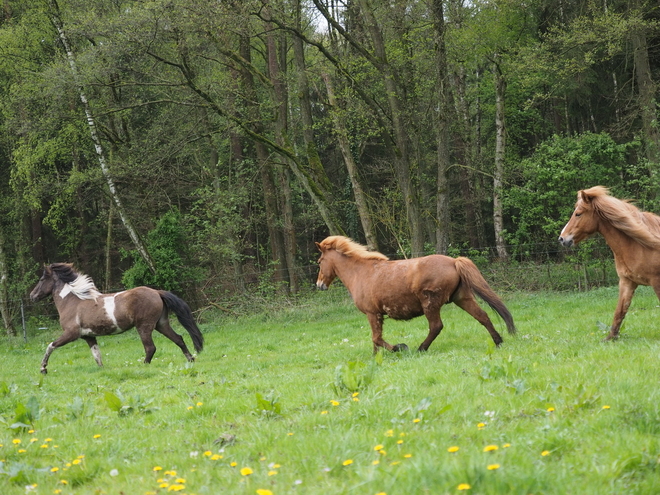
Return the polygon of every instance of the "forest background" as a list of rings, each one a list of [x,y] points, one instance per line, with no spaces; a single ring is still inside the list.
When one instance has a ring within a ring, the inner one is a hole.
[[[572,210],[577,190],[599,184],[651,211],[660,211],[660,132],[657,97],[660,78],[660,6],[656,0],[222,0],[4,0],[0,29],[0,310],[7,333],[15,334],[16,318],[43,262],[72,261],[105,291],[146,284],[179,292],[196,308],[213,307],[232,312],[232,301],[250,295],[298,294],[313,285],[317,252],[314,244],[329,234],[345,234],[396,259],[433,253],[464,254],[509,273],[514,265],[538,266],[553,279],[549,266],[567,259],[555,239]],[[608,259],[611,255],[594,243],[568,255],[570,263]]]

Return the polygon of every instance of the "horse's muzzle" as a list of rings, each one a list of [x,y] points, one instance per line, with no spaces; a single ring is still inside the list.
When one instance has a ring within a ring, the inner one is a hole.
[[[573,246],[574,242],[573,241],[573,237],[571,236],[567,237],[559,236],[558,241],[559,239],[559,243],[563,245],[565,247],[569,247]]]
[[[328,288],[328,287],[325,283],[321,281],[317,281],[316,285],[317,289],[322,290],[327,290]]]

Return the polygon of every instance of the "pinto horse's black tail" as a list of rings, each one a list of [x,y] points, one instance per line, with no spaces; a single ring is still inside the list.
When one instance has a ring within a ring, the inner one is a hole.
[[[495,311],[500,315],[506,324],[508,332],[511,334],[516,334],[516,328],[511,314],[503,302],[496,293],[492,290],[475,264],[470,259],[463,257],[459,257],[455,259],[455,265],[463,283],[468,287],[482,299]]]
[[[204,343],[204,339],[202,334],[195,321],[194,317],[190,308],[186,302],[169,291],[157,291],[168,309],[174,313],[182,326],[187,330],[191,337],[196,351],[198,352],[202,351]]]

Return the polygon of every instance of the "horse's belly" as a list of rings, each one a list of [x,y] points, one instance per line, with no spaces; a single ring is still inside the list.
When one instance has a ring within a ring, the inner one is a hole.
[[[98,327],[87,327],[81,326],[81,336],[84,337],[88,336],[92,337],[110,335],[117,335],[122,333],[128,330],[110,324]]]
[[[409,320],[424,314],[421,305],[410,305],[403,303],[404,304],[383,305],[383,312],[388,316],[393,319],[398,320]]]

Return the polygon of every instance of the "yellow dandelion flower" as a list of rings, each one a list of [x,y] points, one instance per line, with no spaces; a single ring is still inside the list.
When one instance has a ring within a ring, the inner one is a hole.
[[[398,444],[400,445],[404,443],[404,441],[402,440],[398,440],[397,443]]]
[[[263,456],[258,460],[263,461],[267,460],[266,459],[266,458],[267,457]]]
[[[168,487],[168,491],[180,491],[185,489],[185,486],[180,484],[175,484]]]
[[[50,469],[51,472],[55,472],[59,471],[59,467],[54,467]]]
[[[374,447],[375,452],[376,451],[379,451],[383,449],[385,447],[381,444],[379,444]]]
[[[470,490],[471,488],[472,487],[468,484],[466,483],[462,483],[458,485],[457,490],[461,491]]]
[[[30,441],[32,443],[38,441],[38,439],[36,438],[31,438]]]
[[[418,423],[422,420],[419,418],[415,418],[413,421],[413,423]]]
[[[402,432],[398,435],[401,437],[407,436],[406,435],[406,433],[404,432]]]
[[[208,450],[204,452],[203,455],[205,456],[209,456],[213,455],[212,452],[213,451],[208,451]]]
[[[606,410],[611,408],[610,407],[609,405],[604,405],[603,407],[602,405],[602,409]]]
[[[479,429],[483,429],[486,425],[485,423],[481,422],[477,424],[477,426]]]
[[[155,466],[154,468],[153,466],[153,471],[156,472],[161,471],[163,468],[160,466]]]
[[[29,431],[28,429],[28,434],[32,434],[36,431],[34,429],[30,429]]]
[[[359,392],[354,392],[352,395],[352,397],[357,397],[359,394]]]
[[[169,487],[169,483],[165,482],[164,482],[159,485],[160,488],[167,488]]]
[[[503,446],[503,448],[508,448],[512,445],[509,443],[505,443]]]
[[[483,452],[490,452],[498,450],[499,447],[496,445],[489,445],[485,447],[484,446]]]
[[[292,436],[295,434],[293,432],[289,432],[288,431],[287,436]]]
[[[203,405],[203,402],[199,401],[201,402],[198,402],[197,401],[196,406],[199,407]]]
[[[186,480],[182,478],[178,478],[174,481],[179,484],[183,484],[186,483]]]
[[[178,473],[174,470],[167,470],[169,471],[165,471],[164,474],[167,475],[175,477],[177,474]]]
[[[457,452],[459,449],[459,447],[457,446],[452,446],[447,449],[448,452],[453,453]]]
[[[72,463],[73,465],[77,465],[81,463],[81,460],[80,459],[76,459],[72,461]]]
[[[51,442],[54,440],[51,438],[47,438],[43,441],[46,442]]]
[[[380,492],[375,495],[387,495],[386,492]]]
[[[26,451],[26,449],[20,449],[19,448],[18,453],[25,453]]]
[[[269,476],[273,476],[279,473],[277,472],[279,471],[273,470],[269,470],[271,471],[268,471],[267,475]]]
[[[348,459],[344,461],[343,461],[342,465],[344,466],[348,466],[352,464],[353,462],[353,460],[352,459]]]
[[[412,454],[406,454],[405,453],[404,458],[411,458],[412,456]]]
[[[322,411],[320,411],[322,412],[319,414],[324,415],[328,414],[328,411],[326,410]]]
[[[76,457],[79,459],[84,459],[85,457],[85,455],[80,455]]]
[[[234,461],[230,463],[231,468],[232,467],[236,467],[237,466],[237,462]]]
[[[550,455],[551,452],[547,450],[543,450],[541,454],[542,456],[546,456]]]
[[[500,465],[498,464],[491,464],[487,466],[487,469],[493,471],[491,470],[496,470],[500,468]]]
[[[548,407],[547,410],[547,412],[554,412],[555,410],[555,408],[553,407]]]
[[[269,466],[270,467],[274,468],[272,469],[277,469],[281,467],[281,465],[277,463],[275,463]]]
[[[265,489],[257,489],[256,491],[257,495],[273,495],[273,493],[271,490]]]
[[[50,447],[46,444],[42,444],[40,447],[40,448],[45,449],[49,448]]]
[[[219,460],[223,458],[223,456],[218,454],[215,454],[211,456],[211,460],[215,460],[213,461]]]
[[[193,406],[189,406],[188,405],[187,410],[191,410],[195,408]]]
[[[242,469],[241,467],[240,473],[241,475],[246,476],[253,474],[253,470],[251,468],[247,467],[243,467]]]
[[[94,437],[92,438],[97,439],[101,437],[101,434],[96,434],[92,436]]]
[[[359,402],[360,399],[358,397],[354,397],[353,396],[352,401]]]
[[[330,404],[333,406],[338,406],[340,403],[336,400],[330,400]]]
[[[400,461],[394,461],[390,463],[390,466],[394,466],[400,464]]]
[[[17,445],[21,443],[21,440],[19,439],[13,439],[12,442],[14,445]]]
[[[394,433],[392,429],[388,430],[387,430],[385,434],[386,437],[392,437]]]
[[[55,494],[61,494],[62,492],[62,490],[61,489],[57,489],[52,492]]]
[[[58,482],[61,484],[66,485],[68,484],[68,481],[64,479],[62,479]]]
[[[378,460],[374,460],[372,463],[372,465],[377,465],[381,462]]]
[[[388,454],[387,453],[384,449],[382,449],[378,451],[379,453],[380,454],[384,456]]]

